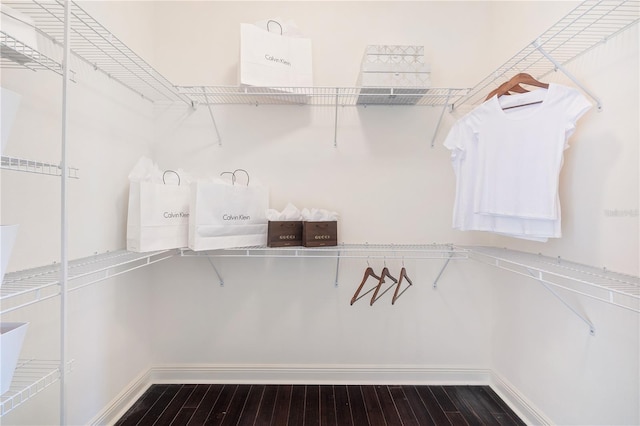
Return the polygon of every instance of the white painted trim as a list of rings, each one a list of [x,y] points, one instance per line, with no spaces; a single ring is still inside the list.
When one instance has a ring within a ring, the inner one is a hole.
[[[229,383],[246,384],[250,383],[273,384],[435,384],[490,384],[491,370],[479,368],[414,366],[364,365],[266,365],[192,364],[190,365],[159,365],[151,368],[150,373],[152,383]]]
[[[140,398],[153,383],[151,380],[150,369],[138,376],[99,413],[88,423],[91,425],[112,425],[125,414],[128,409]]]
[[[531,402],[522,394],[509,382],[502,376],[494,371],[491,371],[491,381],[490,386],[511,409],[528,425],[553,425],[554,423],[548,418]]]

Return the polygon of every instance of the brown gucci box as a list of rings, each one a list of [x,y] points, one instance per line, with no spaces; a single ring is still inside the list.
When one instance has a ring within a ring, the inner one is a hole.
[[[337,221],[304,221],[302,234],[303,244],[306,247],[337,246]]]
[[[268,221],[267,246],[272,247],[302,246],[303,230],[302,221]]]

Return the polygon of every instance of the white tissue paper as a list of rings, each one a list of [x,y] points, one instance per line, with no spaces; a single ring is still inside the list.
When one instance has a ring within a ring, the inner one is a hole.
[[[301,212],[302,216],[302,220],[307,221],[338,221],[338,213],[333,211],[329,211],[324,209],[320,209],[314,208],[310,209],[304,208]]]
[[[274,209],[268,209],[266,212],[267,220],[272,221],[302,221],[302,213],[294,204],[288,203],[286,207],[280,212]]]

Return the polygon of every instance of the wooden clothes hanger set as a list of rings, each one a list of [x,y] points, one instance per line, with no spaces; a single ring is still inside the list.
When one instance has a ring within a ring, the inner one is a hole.
[[[375,274],[374,270],[369,265],[365,271],[362,280],[351,300],[350,304],[353,305],[356,301],[365,296],[373,291],[373,294],[370,300],[370,306],[371,306],[394,286],[396,287],[392,299],[392,306],[395,302],[412,284],[412,282],[408,276],[404,265],[402,266],[399,277],[397,279],[390,274],[389,270],[385,264],[379,276]],[[360,293],[366,282],[371,277],[377,281],[377,284],[362,295]],[[379,295],[382,284],[386,282],[384,278],[389,278],[393,283]],[[408,285],[404,290],[400,291],[403,281],[407,281]]]
[[[490,99],[494,96],[498,97],[511,94],[511,92],[518,93],[527,93],[528,91],[520,85],[523,84],[548,89],[549,84],[538,81],[529,74],[524,73],[517,74],[494,90],[486,97],[485,101]],[[542,103],[542,101],[536,101],[523,104],[505,107],[502,109],[507,109]]]

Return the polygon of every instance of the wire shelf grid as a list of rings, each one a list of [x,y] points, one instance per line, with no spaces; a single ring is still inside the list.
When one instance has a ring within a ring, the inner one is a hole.
[[[195,104],[210,105],[228,104],[257,105],[263,104],[276,105],[352,106],[357,105],[395,105],[444,106],[452,105],[455,101],[467,93],[468,89],[442,88],[400,88],[382,87],[378,88],[346,87],[267,87],[245,86],[176,86],[177,90],[191,99]]]
[[[384,244],[340,244],[336,246],[316,247],[280,247],[274,248],[263,246],[242,247],[217,250],[200,251],[196,252],[186,249],[180,249],[180,255],[184,257],[267,257],[290,258],[356,258],[379,259],[468,259],[467,249],[462,249],[451,244],[402,245]]]
[[[61,176],[61,167],[57,164],[48,163],[37,161],[11,157],[1,156],[0,169],[30,173],[54,176]],[[78,168],[68,167],[68,173],[67,177],[74,179],[79,179],[78,173],[79,169]]]
[[[27,359],[29,360],[19,360],[9,390],[0,396],[0,417],[5,415],[48,387],[57,382],[60,378],[60,361],[55,361]]]
[[[24,44],[7,33],[0,31],[0,50],[1,62],[0,64],[2,68],[26,68],[34,71],[41,70],[50,70],[62,76],[62,66],[60,62]]]
[[[541,80],[550,73],[556,70],[556,66],[538,49],[542,49],[558,63],[563,66],[623,31],[638,23],[640,19],[640,0],[586,0],[579,5],[550,28],[508,60],[494,72],[482,80],[453,106],[457,107],[466,104],[476,105],[482,102],[489,92],[517,73],[526,72]]]
[[[71,261],[68,268],[69,291],[73,291],[118,275],[138,269],[169,258],[175,255],[174,251],[168,250],[144,253],[135,253],[122,250],[109,252]],[[35,303],[52,298],[60,294],[60,283],[61,273],[60,264],[56,263],[52,265],[15,272],[6,273],[0,291],[0,301],[2,305],[1,315]]]
[[[91,66],[95,70],[99,70],[114,80],[143,97],[153,102],[162,101],[182,101],[188,103],[189,101],[176,91],[174,86],[162,75],[92,17],[76,3],[69,1],[70,11],[70,46],[72,54]],[[2,0],[4,4],[26,15],[33,20],[36,29],[44,34],[54,42],[60,45],[64,42],[64,24],[65,20],[64,1],[58,0],[38,1]]]
[[[515,273],[539,280],[547,284],[594,299],[609,303],[632,311],[640,313],[640,277],[610,271],[604,268],[599,268],[548,256],[494,247],[468,247],[471,258]]]

